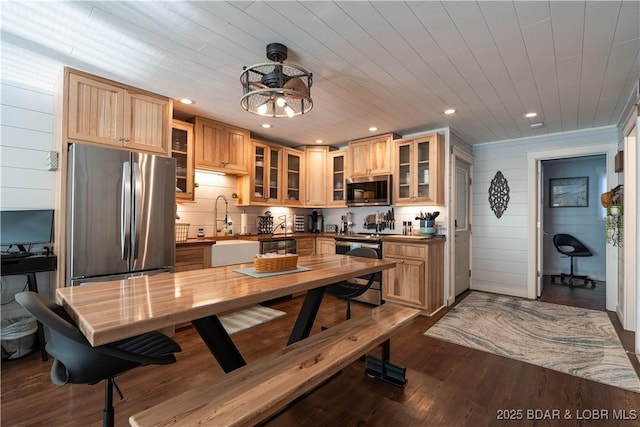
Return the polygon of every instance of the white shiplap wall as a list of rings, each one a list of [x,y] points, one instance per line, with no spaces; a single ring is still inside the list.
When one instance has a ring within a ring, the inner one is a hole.
[[[0,208],[4,210],[23,209],[54,209],[55,172],[47,170],[47,153],[54,149],[54,94],[46,91],[2,80],[0,88],[1,100],[0,175]],[[26,286],[26,277],[21,276],[2,277],[2,287],[1,300],[3,304],[2,318],[18,317],[24,311],[13,300],[13,295]],[[37,279],[40,293],[49,296],[49,285],[53,278],[53,273],[37,273]]]
[[[472,203],[473,207],[472,222],[473,226],[472,263],[472,289],[482,290],[516,296],[527,297],[528,220],[528,170],[527,153],[561,148],[599,145],[603,146],[618,145],[618,131],[616,127],[604,127],[588,130],[548,135],[543,137],[527,138],[511,141],[477,145],[473,147],[474,162]],[[501,171],[507,180],[510,190],[510,200],[506,210],[500,219],[496,218],[490,207],[488,199],[488,188],[497,171]]]

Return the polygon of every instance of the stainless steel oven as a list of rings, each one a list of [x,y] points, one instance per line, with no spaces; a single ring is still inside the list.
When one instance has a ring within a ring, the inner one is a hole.
[[[352,235],[354,236],[344,236],[335,238],[336,254],[345,254],[350,250],[357,247],[370,248],[376,251],[380,260],[382,257],[382,239],[378,237],[364,236]],[[354,300],[378,306],[382,304],[382,283],[377,281],[372,284],[370,289],[361,296],[354,298]],[[363,279],[355,279],[363,284],[366,284],[367,280]]]

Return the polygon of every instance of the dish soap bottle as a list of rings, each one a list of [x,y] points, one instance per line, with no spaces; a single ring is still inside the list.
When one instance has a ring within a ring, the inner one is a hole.
[[[227,229],[226,227],[227,233],[227,235],[231,236],[232,234],[233,236],[233,227],[232,229],[233,224],[231,220],[228,220],[227,225]]]

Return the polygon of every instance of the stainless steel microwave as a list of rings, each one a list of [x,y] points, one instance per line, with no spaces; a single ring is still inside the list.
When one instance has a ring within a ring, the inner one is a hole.
[[[354,177],[347,179],[346,190],[346,198],[347,206],[384,206],[391,205],[392,199],[392,175],[375,175],[371,176]]]

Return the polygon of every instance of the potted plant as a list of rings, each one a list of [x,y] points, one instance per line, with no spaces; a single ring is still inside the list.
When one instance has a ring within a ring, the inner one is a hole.
[[[433,237],[435,234],[435,218],[439,216],[440,213],[437,210],[431,213],[427,212],[419,212],[418,216],[415,217],[416,220],[420,221],[420,229],[421,235],[428,237]]]
[[[610,205],[606,207],[607,213],[605,221],[606,241],[614,246],[621,246],[623,239],[623,205]]]

